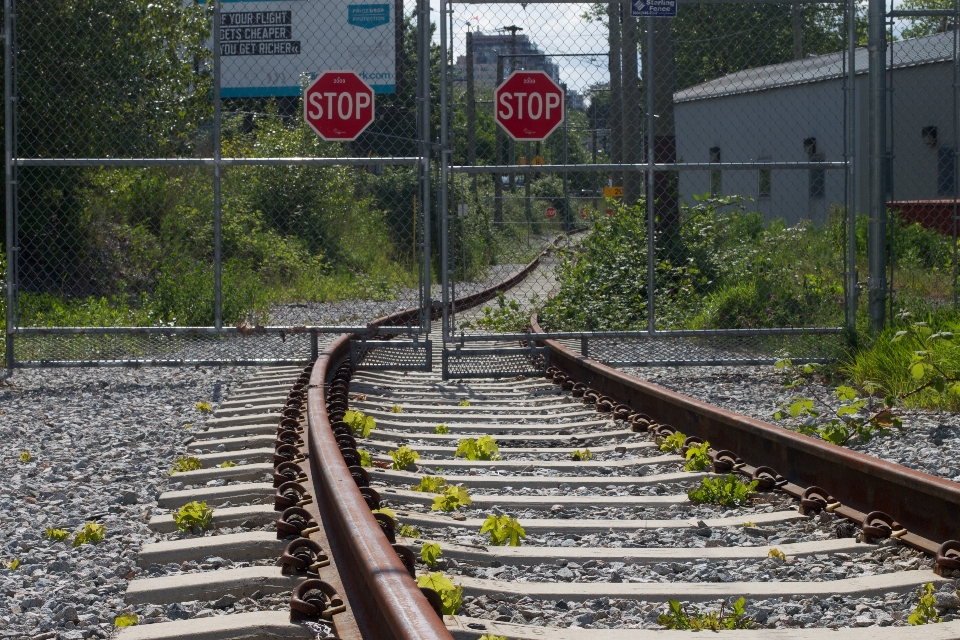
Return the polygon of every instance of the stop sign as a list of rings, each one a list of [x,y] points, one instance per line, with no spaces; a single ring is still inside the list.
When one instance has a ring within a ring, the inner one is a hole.
[[[374,121],[374,90],[353,71],[325,71],[305,89],[304,100],[304,119],[317,133],[322,139],[330,141],[353,141]]]
[[[514,71],[495,91],[495,120],[514,139],[518,141],[542,141],[552,133],[564,120],[564,92],[544,71]]]
[[[545,217],[551,219],[557,216],[557,212],[556,208],[552,207],[547,207],[545,210]]]

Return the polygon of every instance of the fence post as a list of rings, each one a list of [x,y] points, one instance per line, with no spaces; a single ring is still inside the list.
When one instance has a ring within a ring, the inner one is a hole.
[[[867,210],[869,220],[868,243],[869,279],[869,313],[873,330],[881,330],[885,323],[885,307],[887,294],[886,217],[886,197],[884,169],[886,155],[885,140],[885,48],[885,0],[869,0],[868,19],[868,151],[869,157]]]
[[[16,279],[17,253],[15,234],[15,192],[14,169],[12,159],[14,154],[12,77],[13,69],[12,58],[14,30],[13,0],[4,0],[4,91],[5,193],[5,243],[7,266],[5,296],[6,294],[5,335],[5,356],[8,375],[12,374],[15,362],[14,345],[14,335],[17,293]]]
[[[656,207],[655,160],[654,114],[655,84],[654,61],[656,59],[655,48],[654,17],[644,18],[647,34],[643,76],[646,87],[646,112],[647,118],[645,143],[647,154],[647,193],[646,198],[647,230],[647,330],[652,335],[655,331],[655,302],[656,226],[655,211]]]
[[[629,0],[623,6],[622,33],[622,75],[621,90],[623,98],[622,110],[623,164],[632,164],[638,163],[640,152],[641,103],[638,73],[637,53],[638,49],[638,19],[632,16]],[[642,197],[642,174],[635,171],[624,171],[623,205],[632,206]]]
[[[474,69],[473,36],[473,32],[469,31],[466,34],[466,67],[465,71],[466,77],[466,108],[467,165],[476,165],[476,103]],[[473,174],[471,178],[471,187],[474,197],[478,193],[477,174]]]
[[[621,70],[621,32],[620,28],[621,12],[621,6],[619,0],[609,3],[608,9],[609,35],[609,59],[608,64],[610,79],[610,98],[608,116],[608,121],[610,132],[610,142],[609,157],[611,164],[619,164],[622,160],[622,139]],[[614,180],[622,185],[622,172],[616,172]]]
[[[857,42],[856,23],[856,0],[848,0],[847,9],[848,14],[847,31],[848,58],[847,79],[847,109],[846,154],[845,158],[848,163],[846,170],[847,258],[846,323],[851,336],[856,329],[856,321],[858,301],[858,276],[856,262],[856,223],[857,209],[855,205],[858,201],[855,194],[857,186],[856,173],[856,155],[858,113],[856,99],[856,73],[855,54]]]
[[[431,263],[431,232],[430,209],[431,176],[430,159],[430,40],[430,0],[419,0],[417,21],[418,57],[418,94],[419,136],[421,163],[421,200],[423,227],[423,302],[421,328],[429,333],[432,322],[432,310],[431,287],[432,282]]]
[[[220,90],[221,80],[220,37],[219,33],[221,4],[221,0],[213,0],[213,26],[212,30],[213,40],[213,99],[214,105],[213,132],[214,175],[213,180],[213,221],[214,265],[214,320],[215,326],[219,331],[223,325],[222,310],[222,266],[221,243],[222,220],[221,201],[221,109]]]

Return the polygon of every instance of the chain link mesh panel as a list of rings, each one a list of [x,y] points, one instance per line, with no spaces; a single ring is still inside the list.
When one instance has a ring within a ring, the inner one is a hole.
[[[850,131],[850,32],[859,33],[863,23],[843,3],[680,3],[676,18],[635,18],[628,3],[450,3],[447,91],[452,153],[447,267],[448,295],[454,297],[459,286],[497,270],[519,269],[563,233],[554,250],[541,259],[529,278],[484,309],[452,313],[447,328],[449,341],[461,335],[522,332],[532,311],[549,332],[712,330],[831,328],[837,333],[846,320],[848,220],[851,203],[848,166]],[[565,121],[542,142],[515,141],[497,121],[496,89],[516,71],[543,71],[564,90]],[[814,338],[786,345],[811,352],[790,355],[821,359]],[[744,339],[753,360],[762,348],[775,349],[772,341]],[[684,351],[671,341],[654,360]]]
[[[19,362],[182,360],[186,361],[301,360],[311,354],[310,339],[290,334],[304,326],[361,327],[386,314],[423,306],[424,180],[421,169],[423,92],[418,76],[418,33],[413,3],[356,4],[345,0],[311,3],[288,1],[211,2],[82,0],[73,3],[15,2],[16,27],[12,43],[14,198],[14,256],[9,275],[16,292],[12,309]],[[372,122],[351,141],[324,140],[305,122],[304,91],[323,71],[353,70],[374,94],[369,112],[361,112],[360,103],[335,102],[348,117],[372,114]],[[54,334],[65,327],[130,327],[126,335]],[[234,327],[242,336],[182,332],[183,327]],[[135,328],[164,327],[183,335],[143,336]],[[271,325],[273,333],[253,339],[249,333]]]

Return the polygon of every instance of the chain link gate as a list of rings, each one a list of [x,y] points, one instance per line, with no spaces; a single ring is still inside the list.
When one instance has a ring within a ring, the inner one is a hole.
[[[441,102],[444,160],[440,195],[443,293],[446,302],[505,273],[529,272],[525,280],[482,310],[450,308],[443,318],[444,377],[528,374],[547,366],[539,354],[525,354],[529,315],[534,312],[543,331],[591,356],[618,366],[773,363],[781,355],[818,362],[836,356],[856,318],[856,268],[852,262],[856,124],[859,119],[852,96],[856,31],[861,22],[853,2],[771,2],[681,1],[675,17],[632,17],[630,3],[472,2],[445,0],[441,6]],[[514,141],[494,120],[494,89],[515,71],[546,72],[565,92],[566,118],[543,142]],[[468,360],[463,354],[486,343],[483,352]]]
[[[429,1],[420,0],[405,13],[403,0],[373,6],[336,0],[327,2],[259,1],[185,3],[180,0],[95,0],[72,2],[5,0],[6,298],[5,366],[293,364],[316,356],[323,335],[356,331],[368,337],[416,335],[430,328],[430,170]],[[324,141],[304,123],[303,91],[321,71],[354,70],[375,92],[372,123],[352,141]],[[375,327],[371,321],[409,308],[420,309]]]

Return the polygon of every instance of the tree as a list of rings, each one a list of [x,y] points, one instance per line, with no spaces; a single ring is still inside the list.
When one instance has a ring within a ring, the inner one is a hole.
[[[909,26],[902,31],[902,38],[918,38],[946,32],[950,24],[950,16],[928,16],[928,17],[909,18]],[[899,8],[903,10],[954,10],[954,0],[903,0]]]

